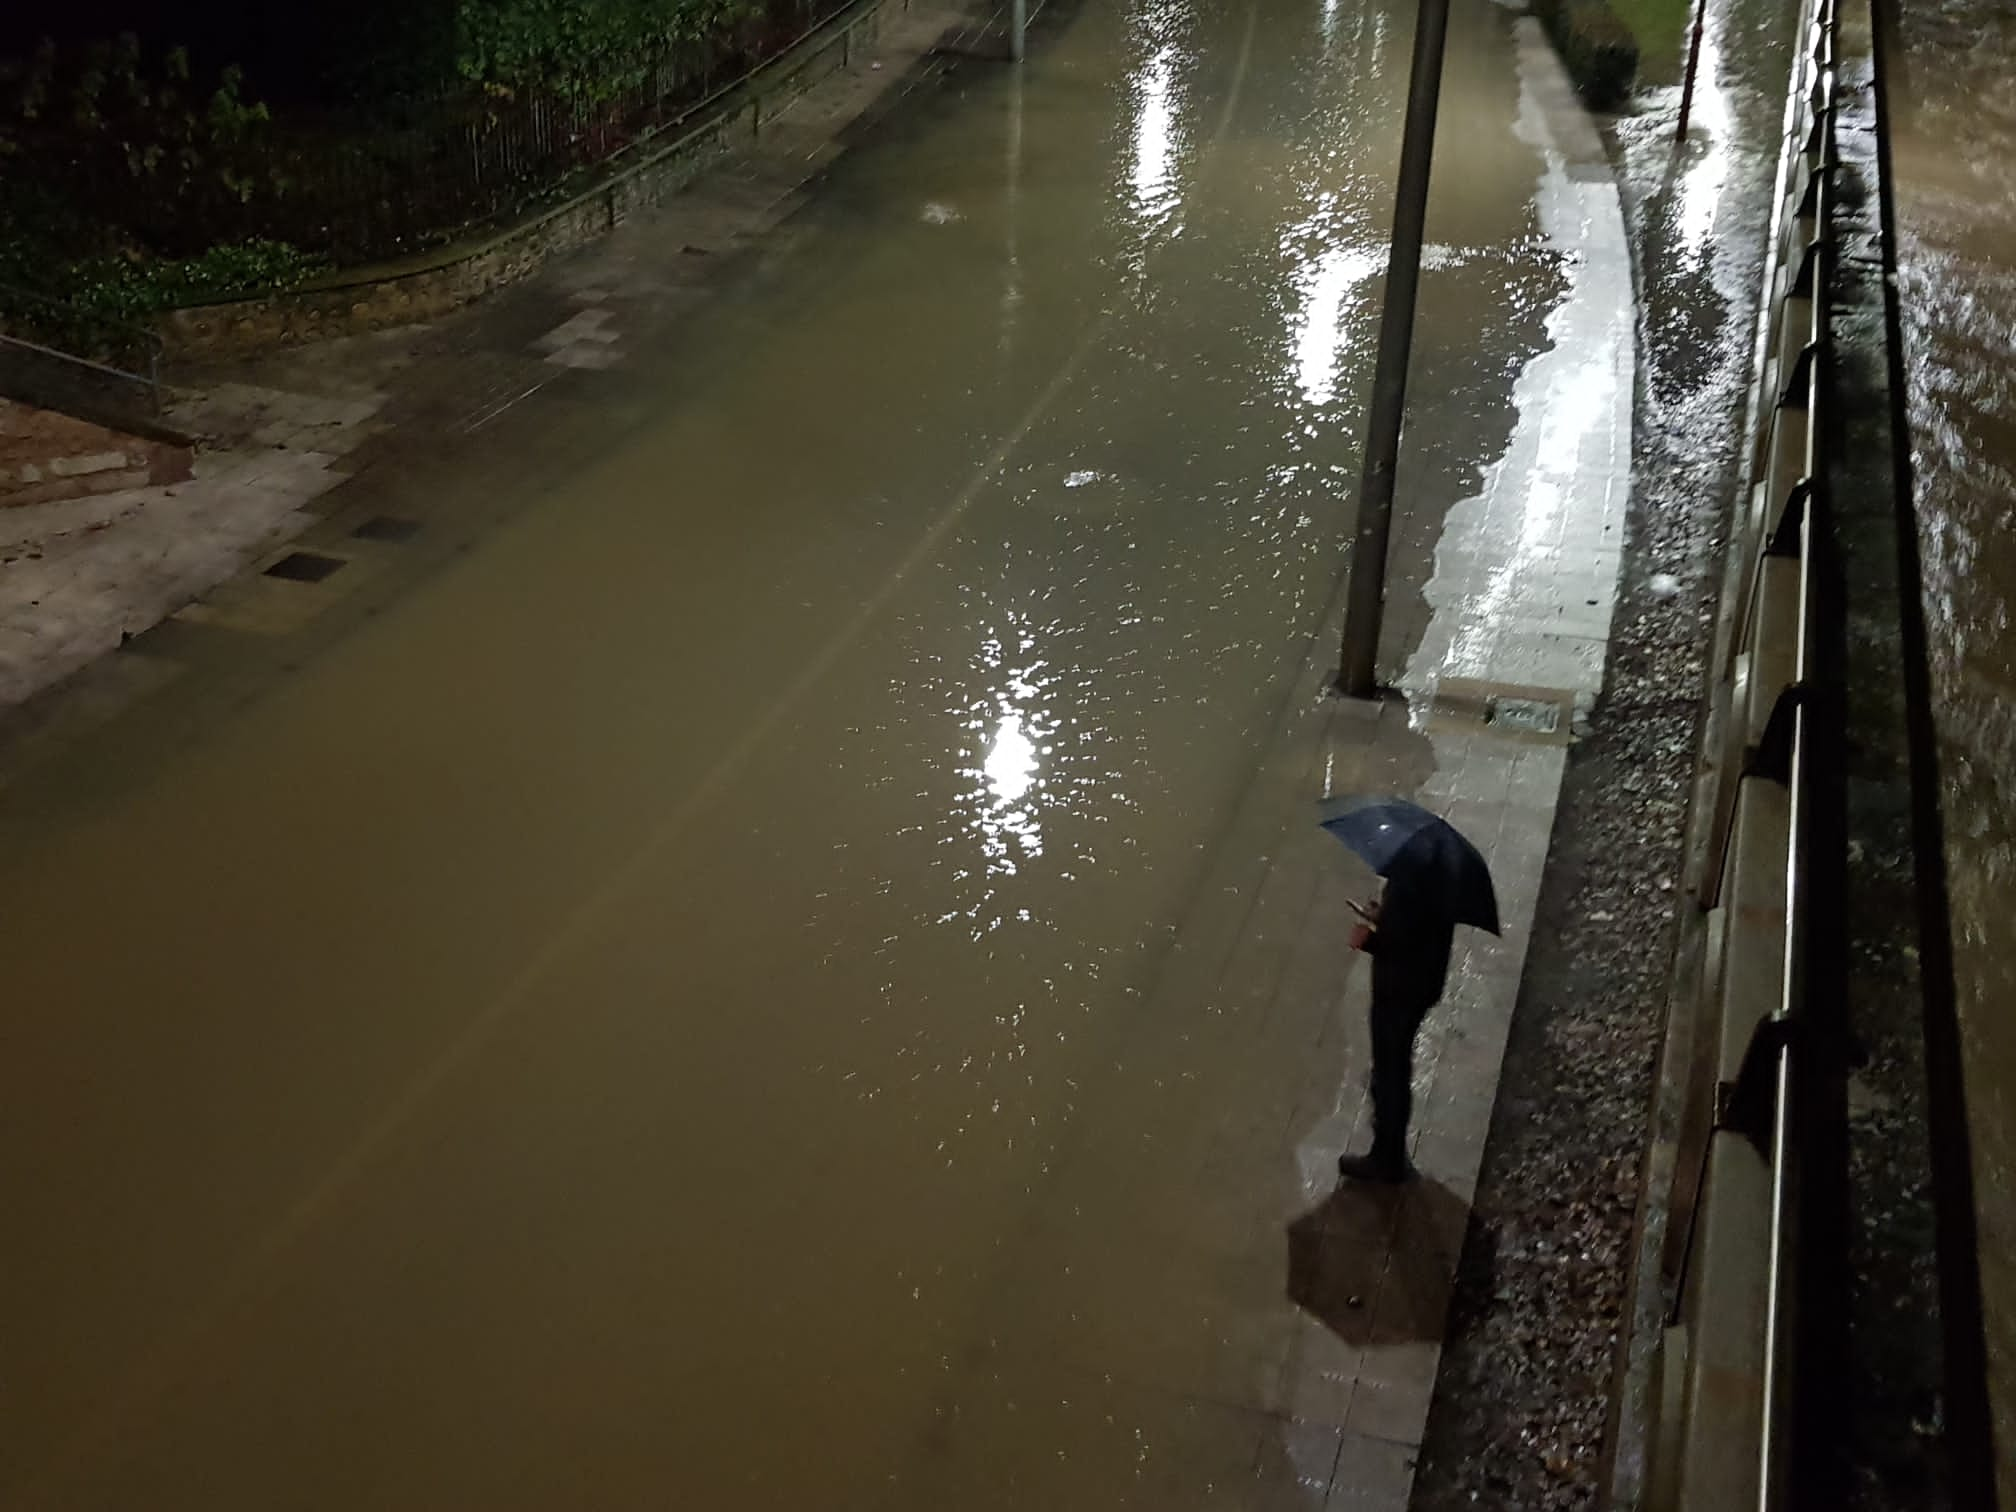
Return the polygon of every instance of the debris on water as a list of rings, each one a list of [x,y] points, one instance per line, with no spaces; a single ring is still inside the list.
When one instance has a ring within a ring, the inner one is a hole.
[[[1672,574],[1662,572],[1651,575],[1647,583],[1647,591],[1656,598],[1669,599],[1678,595],[1681,588],[1680,580]]]
[[[923,220],[931,224],[946,224],[960,219],[959,214],[954,208],[941,202],[934,201],[926,203],[921,213]]]
[[[1063,481],[1067,488],[1079,488],[1098,481],[1101,475],[1095,470],[1081,469],[1070,472]]]

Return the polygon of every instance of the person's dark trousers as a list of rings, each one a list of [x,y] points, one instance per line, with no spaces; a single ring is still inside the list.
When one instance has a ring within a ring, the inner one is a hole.
[[[1440,982],[1403,958],[1373,957],[1373,987],[1370,1011],[1370,1033],[1372,1049],[1371,1095],[1373,1118],[1372,1162],[1386,1172],[1398,1175],[1407,1169],[1407,1135],[1412,1103],[1413,1045],[1424,1017],[1440,995]]]

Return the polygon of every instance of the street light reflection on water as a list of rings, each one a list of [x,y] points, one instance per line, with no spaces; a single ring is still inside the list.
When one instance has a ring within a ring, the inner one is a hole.
[[[1304,401],[1313,406],[1327,405],[1338,397],[1338,380],[1344,355],[1344,344],[1358,323],[1343,321],[1347,299],[1353,291],[1380,272],[1383,264],[1381,253],[1369,245],[1331,245],[1308,262],[1301,280],[1304,285],[1304,306],[1298,319],[1295,346],[1296,381]]]
[[[1003,718],[997,730],[984,767],[997,807],[1013,807],[1034,784],[1037,769],[1036,746],[1022,727],[1019,715],[1011,714]]]
[[[1145,226],[1152,229],[1165,222],[1178,204],[1172,181],[1176,120],[1171,96],[1176,50],[1173,45],[1164,45],[1140,74],[1134,131],[1133,159],[1129,175],[1133,209]]]
[[[1041,805],[1048,800],[1048,785],[1041,774],[1044,760],[1052,755],[1056,722],[1045,717],[1037,703],[1043,691],[1043,665],[1037,660],[1024,661],[1018,668],[1005,668],[1006,650],[998,639],[985,646],[983,660],[990,670],[1006,678],[1002,690],[991,698],[992,707],[971,720],[971,729],[986,745],[980,764],[965,770],[974,787],[964,795],[989,876],[1014,876],[1019,864],[1042,855]],[[1033,648],[1033,637],[1022,632],[1016,636],[1018,650],[1025,655]],[[999,927],[998,917],[982,927]]]
[[[1710,7],[1704,19],[1690,132],[1706,140],[1689,146],[1700,155],[1682,177],[1677,194],[1676,235],[1686,258],[1696,266],[1708,258],[1717,212],[1733,164],[1727,139],[1731,128],[1730,105],[1723,79],[1721,42],[1726,19],[1720,10]]]
[[[2016,888],[2016,801],[2009,778],[2016,756],[2016,542],[2009,528],[2009,500],[2016,495],[2016,168],[2016,83],[2007,62],[2016,50],[2016,12],[1991,0],[1930,0],[1900,9],[1889,100],[1898,245],[1896,275],[1908,374],[1908,405],[1930,674],[1938,739],[1957,999],[1992,1409],[2002,1505],[2016,1504],[2016,1196],[2016,956],[2008,926],[2009,899]]]

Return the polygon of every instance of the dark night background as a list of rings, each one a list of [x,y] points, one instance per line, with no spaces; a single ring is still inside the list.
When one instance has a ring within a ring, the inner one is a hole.
[[[274,4],[248,0],[79,0],[75,4],[0,8],[0,58],[24,59],[46,38],[66,49],[130,32],[140,40],[143,59],[155,60],[177,45],[188,49],[196,79],[206,80],[233,63],[244,70],[247,95],[272,102],[329,104],[446,87],[454,81],[455,0],[360,0],[343,6]]]

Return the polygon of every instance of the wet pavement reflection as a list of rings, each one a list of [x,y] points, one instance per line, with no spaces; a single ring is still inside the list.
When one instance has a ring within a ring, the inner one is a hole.
[[[2016,997],[2016,956],[2008,940],[2007,901],[2016,883],[2016,814],[2006,778],[2016,751],[2016,641],[2009,610],[2016,593],[2016,546],[2007,529],[2009,502],[2016,494],[2016,181],[2016,86],[2006,66],[2016,43],[2016,21],[2005,8],[1963,0],[1924,0],[1899,10],[1900,45],[1889,83],[1899,243],[1897,257],[1908,366],[1909,403],[1944,797],[1944,813],[1992,1395],[2005,1500],[2016,1492],[2016,1211],[2016,1026],[2006,1008]]]
[[[966,67],[841,162],[781,248],[669,349],[524,404],[428,486],[527,493],[525,506],[463,559],[223,715],[120,724],[78,769],[0,796],[0,892],[12,999],[0,1179],[11,1228],[0,1314],[0,1502],[41,1507],[948,1506],[927,1489],[950,1380],[1016,1324],[1013,1255],[1062,1151],[1111,1111],[1087,1094],[1152,1001],[1147,990],[1260,761],[1342,562],[1408,30],[1382,0],[1143,1],[1051,22],[1024,75]],[[1519,136],[1507,15],[1481,1],[1456,7],[1414,422],[1440,443],[1412,465],[1394,589],[1414,621],[1440,514],[1506,444],[1513,375],[1534,355],[1557,270],[1534,252],[1536,155]],[[1153,1473],[1104,1463],[1097,1504],[1207,1505],[1224,1490],[1181,1475],[1182,1412],[1130,1426]],[[1111,1381],[990,1428],[1000,1457],[1042,1460],[1112,1423]],[[533,482],[575,407],[621,403],[642,418],[557,486]],[[199,676],[229,679],[230,633],[192,639]]]

